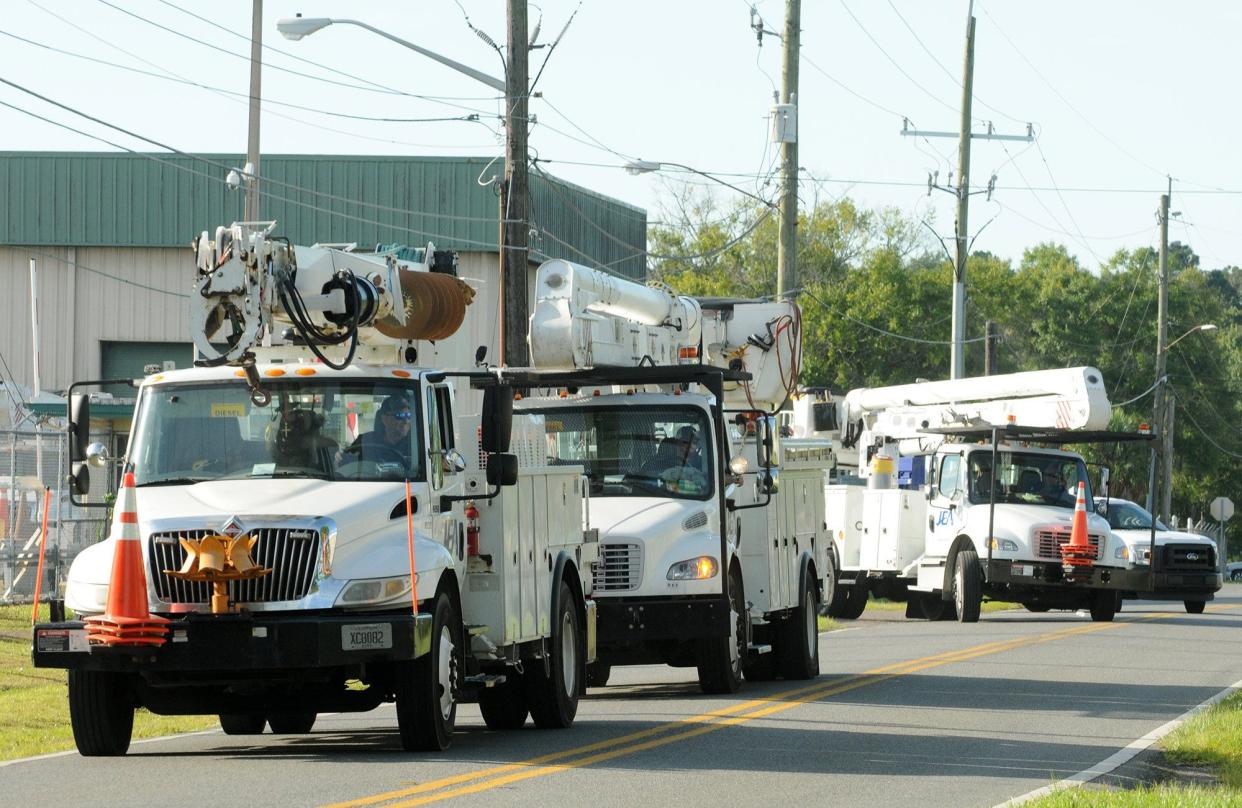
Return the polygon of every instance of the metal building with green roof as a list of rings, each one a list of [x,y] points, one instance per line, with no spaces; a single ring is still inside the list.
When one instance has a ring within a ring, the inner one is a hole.
[[[149,363],[184,365],[191,360],[184,308],[194,272],[188,244],[196,234],[242,218],[243,194],[229,190],[224,178],[229,170],[244,163],[242,155],[214,154],[193,155],[55,152],[0,152],[0,272],[6,294],[0,297],[0,350],[16,383],[29,386],[33,380],[30,316],[30,259],[35,259],[39,305],[42,388],[59,391],[75,379],[139,375]],[[361,250],[392,242],[460,251],[459,273],[480,292],[462,344],[489,345],[495,358],[497,292],[499,216],[495,181],[503,172],[502,161],[473,157],[426,157],[263,155],[260,218],[278,222],[275,232],[297,243],[356,243]],[[638,279],[645,277],[646,211],[535,171],[530,177],[531,270],[546,258],[563,258]]]

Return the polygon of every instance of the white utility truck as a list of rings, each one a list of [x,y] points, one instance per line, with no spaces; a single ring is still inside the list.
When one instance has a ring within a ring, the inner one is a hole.
[[[1089,608],[1094,620],[1112,620],[1119,591],[1134,583],[1125,561],[1117,559],[1107,521],[1094,512],[1086,462],[1076,453],[1033,445],[1150,437],[1100,432],[1109,422],[1111,411],[1101,373],[1090,366],[876,388],[859,388],[836,401],[823,392],[796,399],[791,424],[794,433],[829,437],[856,456],[858,485],[828,484],[825,488],[828,521],[833,539],[825,600],[830,614],[855,618],[864,610],[869,592],[899,600],[908,598],[907,616],[977,622],[983,597],[1016,601],[1034,610],[1056,607]],[[1078,482],[1086,483],[1089,543],[1096,550],[1093,564],[1074,568],[1063,562],[1061,547],[1069,541]],[[915,480],[906,488],[898,487],[894,464],[901,458],[912,458]]]
[[[218,714],[225,733],[309,732],[319,711],[364,711],[394,701],[404,749],[444,750],[451,741],[458,702],[477,699],[489,727],[520,727],[529,714],[540,727],[568,727],[574,719],[595,632],[591,587],[596,545],[585,523],[589,495],[582,467],[521,463],[508,451],[513,393],[485,372],[457,374],[415,364],[435,357],[435,343],[461,326],[471,292],[451,271],[454,263],[428,245],[423,266],[323,247],[296,247],[270,235],[274,223],[242,223],[196,239],[197,273],[188,313],[201,358],[196,368],[154,374],[141,381],[124,469],[135,477],[137,515],[116,513],[110,538],[78,555],[69,574],[65,600],[79,620],[36,626],[33,653],[36,666],[67,668],[71,719],[78,750],[85,755],[125,754],[136,706],[161,714]],[[135,522],[146,572],[138,596],[157,620],[167,620],[166,641],[111,644],[86,636],[93,620],[125,626],[125,618],[107,615],[114,557],[123,522]],[[90,465],[108,466],[102,445],[84,446],[90,400],[73,395],[69,425],[77,490],[84,493]],[[484,389],[480,415],[464,404],[469,382]]]
[[[598,661],[588,669],[588,683],[602,686],[614,665],[661,663],[696,668],[704,692],[736,692],[744,677],[807,679],[819,673],[817,613],[826,543],[821,481],[832,460],[828,440],[781,440],[773,417],[795,388],[801,349],[799,311],[792,302],[700,300],[621,279],[561,260],[544,263],[537,275],[530,336],[532,362],[544,381],[505,374],[505,382],[530,392],[517,406],[515,425],[531,418],[544,433],[547,463],[585,466],[591,488],[590,526],[598,531],[601,560],[596,569],[594,598],[599,612]]]

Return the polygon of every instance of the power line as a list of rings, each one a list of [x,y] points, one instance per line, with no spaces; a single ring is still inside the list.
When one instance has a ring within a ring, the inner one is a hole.
[[[908,336],[879,328],[842,312],[837,311],[830,307],[822,299],[804,286],[796,292],[800,294],[804,294],[815,300],[830,313],[885,336],[911,342],[922,344],[951,346],[954,342],[950,340],[932,340]],[[966,344],[985,341],[987,336],[963,340]]]
[[[33,255],[72,266],[75,270],[80,270],[103,277],[109,280],[152,292],[184,299],[189,298],[190,295],[152,286],[100,270],[81,263],[75,260],[71,261],[66,258],[50,253],[25,247],[25,251]]]
[[[1181,397],[1175,399],[1177,408],[1182,412],[1205,440],[1219,451],[1233,458],[1242,458],[1242,454],[1228,450],[1215,441],[1206,430],[1203,429],[1187,408]]]

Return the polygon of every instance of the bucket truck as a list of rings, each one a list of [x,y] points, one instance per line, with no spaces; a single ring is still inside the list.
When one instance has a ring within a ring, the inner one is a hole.
[[[516,420],[535,419],[543,430],[548,464],[582,464],[591,485],[590,527],[599,532],[600,563],[596,566],[594,599],[599,612],[598,661],[587,671],[589,684],[605,685],[613,666],[656,663],[696,668],[700,687],[711,694],[737,691],[744,678],[810,678],[818,673],[817,611],[826,546],[821,479],[832,461],[828,440],[786,440],[777,432],[774,415],[795,388],[801,349],[799,313],[794,303],[694,299],[557,259],[539,268],[530,332],[531,362],[543,375],[544,385],[515,373],[504,380],[531,393],[517,405]]]
[[[1083,458],[1069,451],[1032,445],[1151,438],[1147,435],[1102,432],[1112,414],[1100,372],[1091,366],[853,390],[837,401],[823,391],[796,399],[791,423],[795,434],[829,437],[855,456],[858,485],[828,484],[825,489],[829,527],[832,536],[825,599],[830,614],[856,618],[864,610],[869,592],[907,602],[907,616],[977,621],[983,597],[1021,602],[1034,612],[1053,607],[1089,608],[1095,620],[1112,620],[1120,591],[1134,585],[1136,576],[1113,553],[1121,543],[1091,506],[1092,489]],[[1086,483],[1089,544],[1095,548],[1093,564],[1074,567],[1063,559],[1079,482]],[[916,488],[898,488],[893,465],[901,458],[912,458]]]
[[[325,247],[297,247],[270,234],[274,223],[240,223],[195,240],[196,269],[188,316],[200,358],[195,367],[142,378],[124,470],[133,479],[136,508],[114,514],[111,537],[79,554],[68,575],[66,602],[78,619],[34,627],[34,665],[69,669],[68,694],[75,742],[82,755],[124,755],[137,706],[161,714],[216,714],[229,735],[309,732],[321,711],[364,711],[392,702],[403,749],[439,750],[450,745],[459,702],[477,700],[489,727],[517,728],[530,716],[539,727],[567,727],[573,723],[588,661],[594,657],[595,613],[590,596],[597,545],[585,522],[590,497],[581,465],[546,465],[543,454],[512,455],[512,392],[492,374],[447,372],[435,367],[436,344],[461,326],[473,291],[454,275],[455,256],[428,245],[421,264]],[[89,399],[74,394],[69,417],[75,491],[85,494],[91,466],[109,466],[103,445],[85,446]],[[141,550],[131,560],[116,548],[125,529]],[[466,405],[482,387],[481,413]]]

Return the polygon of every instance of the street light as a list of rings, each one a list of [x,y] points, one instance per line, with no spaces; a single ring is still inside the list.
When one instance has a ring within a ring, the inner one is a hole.
[[[651,161],[639,159],[627,162],[624,166],[624,170],[632,175],[655,172],[664,167],[674,167],[706,178],[757,201],[771,209],[777,208],[775,204],[743,189],[724,181],[713,175],[680,163],[665,161]]]
[[[284,38],[294,41],[299,40],[333,24],[354,25],[365,29],[419,53],[457,71],[473,78],[502,93],[506,91],[506,82],[498,79],[391,34],[383,30],[357,20],[326,18],[304,18],[300,14],[293,18],[283,18],[277,21],[277,29]]]
[[[526,3],[522,0],[514,0],[507,4],[508,41],[504,80],[488,75],[361,21],[346,19],[294,17],[278,20],[277,29],[286,38],[295,41],[333,24],[345,24],[358,26],[436,61],[502,93],[505,99],[505,180],[500,186],[499,215],[501,226],[499,254],[502,299],[500,338],[501,364],[520,367],[528,365],[527,334],[529,248],[528,241],[528,103],[529,89]]]
[[[1170,519],[1171,503],[1173,446],[1172,411],[1169,407],[1165,389],[1168,375],[1165,371],[1165,356],[1172,347],[1191,334],[1217,330],[1217,325],[1209,323],[1194,326],[1167,344],[1158,345],[1157,358],[1157,375],[1155,389],[1154,421],[1160,436],[1161,481],[1159,503],[1155,498],[1156,465],[1153,461],[1150,477],[1148,510],[1157,515],[1166,522]],[[1163,337],[1163,330],[1158,336]]]
[[[1201,324],[1193,327],[1180,336],[1175,339],[1164,347],[1161,351],[1167,351],[1178,342],[1193,333],[1217,330],[1218,326],[1214,324]]]

